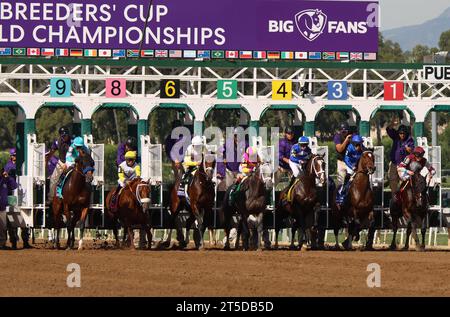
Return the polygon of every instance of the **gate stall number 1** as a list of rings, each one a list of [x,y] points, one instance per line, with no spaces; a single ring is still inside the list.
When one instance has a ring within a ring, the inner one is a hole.
[[[50,96],[53,97],[70,97],[71,95],[71,79],[67,78],[51,78],[50,81]]]

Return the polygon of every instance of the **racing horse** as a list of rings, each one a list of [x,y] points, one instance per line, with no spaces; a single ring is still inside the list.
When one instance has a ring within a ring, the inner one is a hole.
[[[150,231],[151,225],[149,210],[150,198],[150,189],[149,182],[147,182],[138,177],[131,181],[127,182],[124,188],[122,189],[118,198],[117,207],[117,211],[113,211],[110,206],[114,191],[110,191],[106,199],[107,216],[112,220],[114,237],[116,241],[116,247],[121,246],[118,237],[118,220],[124,226],[124,236],[128,231],[127,240],[127,245],[132,248],[134,248],[134,234],[133,225],[139,225],[146,232],[149,250],[151,247],[152,235]]]
[[[353,238],[359,241],[359,234],[362,228],[369,227],[368,238],[365,248],[369,250],[373,248],[373,243],[375,231],[375,223],[373,207],[374,207],[374,194],[371,187],[370,176],[376,171],[375,162],[375,158],[372,150],[365,150],[362,154],[357,164],[357,168],[349,188],[348,194],[343,206],[339,208],[333,203],[334,223],[334,233],[336,241],[336,248],[339,249],[338,238],[339,230],[342,223],[342,219],[346,220],[348,224],[348,237],[343,243],[343,247],[347,250],[351,250]]]
[[[300,231],[299,248],[301,250],[303,244],[307,239],[311,241],[311,245],[313,249],[317,248],[316,241],[316,235],[313,231],[315,211],[319,208],[316,186],[316,179],[319,179],[319,183],[323,185],[326,180],[324,155],[312,155],[306,165],[305,171],[300,174],[293,188],[287,187],[281,194],[276,211],[275,230],[275,248],[278,248],[278,235],[281,228],[282,221],[290,215],[295,221],[292,228],[292,236],[293,238],[297,229]],[[291,189],[292,203],[284,203]],[[291,243],[291,249],[294,249],[294,239],[292,238]]]
[[[426,227],[425,219],[428,213],[428,197],[426,179],[420,173],[421,169],[419,164],[414,161],[411,165],[411,169],[415,174],[403,185],[399,197],[400,201],[396,203],[392,199],[390,206],[390,213],[392,218],[393,230],[393,239],[390,246],[390,250],[396,250],[396,236],[400,218],[403,216],[407,222],[407,227],[406,242],[403,250],[409,250],[409,239],[411,232],[416,243],[416,251],[425,251],[425,237],[427,228]],[[417,235],[417,229],[421,227],[422,240],[420,245]]]
[[[242,181],[240,192],[236,197],[234,203],[230,206],[229,198],[231,187],[226,192],[221,212],[224,218],[224,226],[226,237],[225,250],[229,250],[230,248],[229,238],[231,229],[231,222],[235,209],[240,217],[238,227],[238,234],[235,248],[239,249],[239,239],[240,233],[242,230],[243,242],[243,250],[249,250],[249,237],[250,233],[248,220],[250,216],[253,216],[256,229],[257,229],[257,235],[256,246],[258,250],[261,250],[260,244],[263,230],[263,214],[266,208],[266,184],[260,171],[260,166],[258,165],[255,169],[247,178]]]
[[[195,222],[194,240],[196,249],[203,249],[203,237],[207,225],[212,222],[214,202],[215,202],[215,186],[213,180],[216,161],[213,155],[205,154],[197,169],[193,171],[193,175],[186,192],[187,197],[179,197],[178,190],[182,179],[178,176],[173,187],[172,187],[170,196],[171,200],[170,205],[171,221],[172,225],[167,238],[164,242],[160,244],[160,247],[166,247],[170,246],[172,231],[174,227],[177,232],[177,238],[180,248],[184,248],[188,245],[189,239],[189,230]],[[184,236],[179,219],[179,213],[183,210],[189,211],[189,217],[186,222],[186,239]],[[178,173],[180,176],[182,173]]]
[[[94,162],[90,155],[87,152],[85,155],[76,159],[74,167],[67,176],[62,189],[62,199],[55,194],[52,203],[52,207],[56,236],[54,245],[58,250],[60,247],[60,229],[64,226],[63,215],[64,214],[68,234],[67,243],[67,249],[74,248],[75,241],[75,237],[74,233],[76,224],[81,220],[80,229],[80,237],[78,250],[82,250],[83,246],[83,238],[86,218],[88,214],[91,198],[91,184],[93,180]]]

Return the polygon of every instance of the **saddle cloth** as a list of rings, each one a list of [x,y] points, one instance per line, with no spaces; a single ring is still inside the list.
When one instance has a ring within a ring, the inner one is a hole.
[[[292,186],[289,188],[286,198],[288,203],[292,203],[293,199],[293,194],[295,186],[297,185],[300,180],[297,178],[294,182]]]
[[[63,196],[62,192],[66,181],[70,175],[73,171],[73,169],[70,169],[62,180],[62,181],[57,184],[56,190],[56,194],[58,198],[62,199],[63,197]]]

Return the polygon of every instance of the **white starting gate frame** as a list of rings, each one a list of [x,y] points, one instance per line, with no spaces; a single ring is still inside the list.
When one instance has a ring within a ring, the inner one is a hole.
[[[164,226],[163,225],[164,217],[163,194],[163,188],[162,183],[163,179],[162,162],[162,144],[151,144],[150,138],[149,134],[141,137],[141,175],[142,179],[149,181],[150,186],[158,186],[159,190],[159,197],[158,201],[154,202],[153,198],[150,207],[150,212],[157,211],[160,213],[160,227]]]
[[[91,156],[95,163],[94,167],[93,180],[92,185],[96,187],[100,195],[98,198],[98,200],[94,199],[94,193],[92,193],[91,198],[91,202],[90,209],[96,211],[100,211],[102,215],[102,228],[105,224],[105,215],[104,211],[105,207],[105,200],[104,177],[104,144],[94,144],[92,135],[84,135],[84,141],[86,145],[87,145],[91,152]]]
[[[441,167],[441,146],[429,146],[428,141],[426,137],[417,137],[417,146],[423,147],[425,151],[425,155],[424,156],[435,170],[437,172],[430,181],[429,186],[430,188],[435,187],[433,188],[438,188],[438,199],[437,204],[430,205],[430,210],[442,212],[442,201],[441,172],[442,174]],[[428,171],[425,167],[420,173],[424,176],[428,175]]]
[[[46,175],[45,144],[41,143],[37,143],[37,139],[35,134],[27,134],[27,148],[28,154],[26,164],[27,167],[25,175],[18,177],[18,189],[15,191],[20,212],[20,218],[23,218],[23,222],[26,227],[36,227],[36,218],[38,211],[41,211],[43,219],[42,227],[46,227],[46,219],[45,215],[46,207]],[[36,194],[39,192],[41,193],[41,198]]]

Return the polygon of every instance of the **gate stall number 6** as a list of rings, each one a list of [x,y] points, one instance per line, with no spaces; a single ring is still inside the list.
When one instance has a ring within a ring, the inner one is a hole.
[[[180,80],[175,80],[169,79],[167,80],[161,80],[160,85],[160,98],[169,99],[179,99],[180,97]]]
[[[50,83],[50,96],[53,97],[70,97],[71,95],[71,80],[68,78],[51,78]]]
[[[348,85],[346,81],[329,81],[328,84],[328,100],[347,100],[348,98]]]
[[[105,83],[106,89],[106,97],[109,98],[124,98],[127,96],[126,89],[126,80],[124,79],[120,79],[108,78],[110,79],[106,79],[106,85]]]

